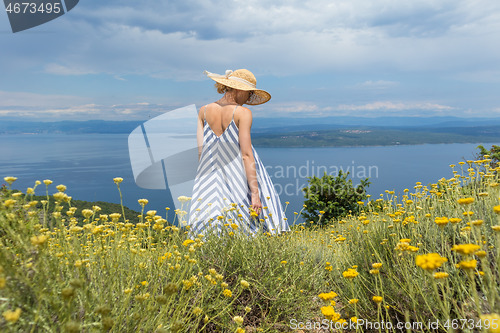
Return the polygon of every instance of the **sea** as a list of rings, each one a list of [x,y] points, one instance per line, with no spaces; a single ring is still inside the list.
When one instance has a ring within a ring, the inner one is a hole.
[[[11,186],[24,192],[29,187],[33,187],[36,180],[50,179],[54,183],[48,187],[49,195],[57,192],[55,185],[62,184],[67,185],[67,193],[75,199],[94,202],[101,201],[120,203],[120,194],[112,178],[121,177],[125,180],[119,185],[122,192],[124,205],[134,210],[141,211],[137,199],[145,198],[149,200],[146,210],[156,210],[161,216],[166,216],[168,206],[168,220],[172,220],[175,200],[168,189],[146,189],[140,187],[135,183],[128,146],[128,134],[0,134],[0,182],[6,176],[14,176],[19,179]],[[477,156],[479,143],[463,144],[462,143],[359,147],[295,148],[273,148],[255,147],[272,180],[279,195],[289,221],[294,221],[304,202],[304,190],[308,185],[308,179],[313,176],[322,177],[325,173],[336,176],[340,171],[347,173],[354,186],[359,185],[362,179],[368,178],[370,185],[364,189],[374,198],[388,190],[393,190],[398,194],[407,188],[412,190],[416,183],[429,184],[441,179],[454,177],[450,164],[456,164],[455,169],[461,171],[458,162],[473,159]],[[36,188],[36,194],[45,194],[47,190],[44,183]],[[184,166],[188,168],[197,168],[193,164]],[[483,144],[487,148],[497,143]],[[296,222],[303,222],[300,217]]]

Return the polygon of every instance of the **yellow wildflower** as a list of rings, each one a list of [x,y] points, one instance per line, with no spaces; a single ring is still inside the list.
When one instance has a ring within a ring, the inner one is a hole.
[[[435,222],[438,226],[442,226],[441,227],[446,225],[447,223],[448,225],[449,219],[446,217],[437,217],[435,218]]]
[[[83,209],[81,213],[82,213],[83,216],[87,219],[91,217],[94,213],[95,212],[89,209]]]
[[[244,320],[243,317],[239,316],[235,316],[234,318],[233,316],[233,320],[238,326],[242,326]]]
[[[474,253],[474,254],[480,258],[482,258],[486,256],[487,255],[486,251],[478,251]]]
[[[348,270],[343,272],[342,275],[343,273],[344,278],[351,279],[355,278],[359,273],[354,269],[350,268]]]
[[[458,203],[462,205],[467,205],[472,203],[476,200],[475,199],[471,197],[466,197],[468,198],[461,198],[457,200]]]
[[[448,277],[449,275],[448,273],[444,272],[435,272],[433,275],[434,278],[437,279],[444,279]]]
[[[473,269],[477,267],[477,261],[475,260],[470,260],[468,261],[461,261],[457,264],[458,268],[461,268],[466,270],[471,269]]]
[[[14,204],[15,206],[16,200],[10,199],[8,199],[4,201],[3,205],[7,208],[10,209],[8,208],[13,208]]]
[[[40,235],[36,236],[32,236],[30,239],[31,243],[38,246],[42,245],[47,241],[48,237],[49,236],[43,235]]]
[[[224,296],[229,298],[232,297],[232,293],[231,290],[227,289],[224,289],[223,294]]]
[[[359,299],[350,299],[349,302],[349,304],[357,304],[359,301]]]
[[[461,244],[459,245],[454,245],[452,249],[452,251],[455,251],[463,255],[468,255],[473,253],[480,249],[480,246],[475,244]]]
[[[135,298],[135,300],[141,302],[147,300],[150,296],[149,292],[144,294],[137,295],[133,298]]]
[[[4,177],[4,180],[10,185],[12,185],[13,182],[17,180],[17,177],[7,176],[8,177]]]
[[[17,308],[17,309],[13,311],[9,310],[6,311],[2,314],[6,321],[13,323],[17,322],[19,319],[22,312],[23,311],[19,308]]]
[[[124,179],[120,177],[116,177],[114,179],[113,177],[113,181],[116,183],[114,184],[120,184],[123,180]]]
[[[246,280],[242,280],[241,279],[240,284],[242,287],[242,288],[246,289],[249,288],[250,285],[249,282],[246,281]]]
[[[401,251],[400,256],[405,251],[414,252],[418,251],[419,248],[414,246],[411,246],[409,245],[410,239],[401,239],[398,243],[395,248],[395,250]],[[394,235],[396,234],[392,234],[390,235]]]
[[[338,296],[338,294],[332,291],[328,293],[321,293],[317,296],[324,301],[327,301],[332,299]]]
[[[484,221],[482,220],[475,220],[471,221],[471,224],[475,226],[479,226],[483,224]]]
[[[417,266],[418,266],[425,270],[432,271],[440,267],[443,263],[448,261],[448,259],[444,257],[442,257],[437,253],[428,253],[430,254],[421,255],[417,255],[415,261]]]
[[[482,323],[481,323],[483,328],[488,329],[488,332],[493,333],[500,333],[500,327],[498,324],[500,321],[500,315],[495,313],[490,313],[492,314],[485,314],[480,316],[481,321],[482,319]]]
[[[64,193],[62,192],[58,192],[53,194],[54,199],[59,202],[66,201],[67,201],[68,196]]]
[[[378,304],[379,304],[383,301],[383,297],[379,296],[374,296],[373,295],[372,300]]]
[[[187,247],[191,244],[195,242],[196,241],[190,240],[192,239],[188,239],[186,240],[181,244],[186,247]]]
[[[179,196],[178,199],[181,203],[186,202],[192,199],[191,197],[183,196]]]
[[[372,266],[372,268],[376,269],[380,269],[381,268],[383,264],[381,263],[373,263]]]
[[[340,320],[340,314],[336,313],[334,308],[331,306],[322,306],[321,309],[322,314],[328,319],[332,321],[337,321],[339,318]]]

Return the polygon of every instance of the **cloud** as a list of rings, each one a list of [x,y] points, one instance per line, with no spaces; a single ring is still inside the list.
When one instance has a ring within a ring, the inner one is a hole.
[[[45,67],[44,71],[49,74],[62,75],[81,75],[92,74],[96,74],[96,71],[92,70],[86,70],[73,67],[64,66],[59,64],[50,63],[45,66]]]
[[[320,109],[316,104],[307,102],[299,102],[295,103],[280,103],[276,104],[272,107],[276,112],[285,113],[302,113],[315,112],[319,110]]]
[[[470,109],[464,110],[462,114],[463,114],[464,117],[499,117],[500,115],[500,107],[496,107],[492,108],[488,108],[480,111],[476,109]]]
[[[77,96],[49,94],[42,94],[26,92],[18,92],[0,91],[0,109],[13,108],[27,108],[29,109],[33,108],[56,107],[60,107],[73,104],[84,103],[89,100],[85,98]]]
[[[428,102],[402,102],[380,101],[373,102],[359,105],[349,104],[342,104],[335,106],[325,106],[310,102],[280,103],[263,107],[254,114],[260,117],[290,117],[319,117],[339,115],[366,116],[372,117],[375,116],[419,116],[456,115],[456,108],[450,106]]]
[[[412,1],[382,0],[301,0],[230,0],[156,1],[108,0],[94,3],[82,2],[68,14],[34,30],[0,37],[3,47],[0,56],[0,70],[4,78],[0,89],[7,90],[11,81],[17,83],[26,76],[30,92],[44,86],[44,92],[54,92],[46,97],[18,95],[9,105],[0,100],[0,109],[11,112],[50,111],[52,115],[64,114],[63,110],[73,117],[83,117],[86,111],[93,117],[129,116],[140,117],[142,111],[134,102],[148,101],[160,111],[190,104],[193,97],[178,91],[198,93],[196,81],[206,80],[202,70],[222,73],[225,69],[248,68],[273,92],[273,102],[254,110],[259,114],[272,109],[281,114],[370,113],[375,113],[419,110],[426,113],[462,112],[446,105],[461,105],[464,109],[479,105],[484,109],[491,108],[497,97],[484,98],[474,83],[499,83],[500,51],[495,42],[500,30],[500,2],[472,0]],[[65,83],[65,91],[74,96],[59,96],[56,89]],[[306,91],[310,101],[301,100],[294,93]],[[130,107],[108,108],[118,102]],[[287,104],[275,104],[275,100],[292,101]],[[100,94],[97,98],[78,97],[79,94],[90,96]],[[457,92],[453,90],[458,79],[461,85]]]
[[[113,75],[137,74],[165,78],[188,77],[198,79],[195,74],[206,68],[222,71],[227,68],[247,67],[256,68],[259,73],[270,75],[292,75],[324,71],[370,71],[381,67],[407,71],[454,70],[470,66],[480,67],[486,63],[497,65],[500,52],[491,39],[500,29],[499,17],[500,5],[495,2],[477,4],[473,1],[459,0],[405,2],[390,0],[373,1],[369,0],[337,1],[333,3],[329,0],[303,1],[275,1],[271,3],[262,0],[217,2],[201,0],[190,3],[172,2],[167,3],[149,0],[138,3],[130,1],[108,1],[98,4],[79,4],[78,9],[58,21],[58,40],[46,39],[45,46],[39,56],[39,61],[48,73],[59,75],[82,75],[92,73],[107,73]],[[59,39],[69,42],[59,46]],[[6,51],[12,56],[16,51]],[[30,63],[37,62],[30,56]]]
[[[485,69],[487,70],[464,71],[451,75],[455,79],[468,82],[481,83],[500,83],[500,70],[489,69]]]
[[[373,89],[380,90],[392,88],[399,85],[401,83],[394,81],[387,81],[383,80],[373,81],[369,80],[358,84],[354,86],[355,88],[368,89]]]
[[[450,106],[442,105],[433,103],[423,102],[414,103],[402,102],[378,101],[376,102],[370,103],[362,105],[340,105],[335,108],[338,110],[351,110],[355,111],[360,110],[416,110],[432,110],[436,111],[449,110],[453,110],[454,108]]]
[[[318,32],[327,32],[338,28],[360,30],[376,27],[391,36],[417,36],[424,37],[441,35],[457,27],[471,27],[475,22],[491,25],[500,6],[494,2],[462,0],[442,0],[438,2],[430,0],[414,1],[379,0],[375,2],[370,0],[340,0],[333,2],[329,0],[277,1],[251,0],[227,0],[219,1],[195,0],[188,3],[179,1],[160,2],[152,0],[144,0],[139,3],[128,0],[109,0],[102,3],[84,6],[80,4],[79,11],[74,14],[93,23],[112,22],[123,25],[140,26],[149,29],[157,29],[164,33],[181,32],[193,32],[202,38],[211,40],[228,38],[241,41],[251,36],[313,31]]]
[[[89,103],[88,99],[80,97],[63,95],[47,95],[22,92],[12,92],[0,91],[0,116],[38,120],[43,121],[66,120],[85,120],[92,119],[115,120],[142,120],[155,117],[166,112],[176,109],[186,105],[174,104],[157,104],[146,102],[141,102],[125,104],[115,104],[109,105],[103,104]]]

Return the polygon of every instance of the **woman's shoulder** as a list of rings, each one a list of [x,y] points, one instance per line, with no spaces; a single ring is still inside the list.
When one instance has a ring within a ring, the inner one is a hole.
[[[202,105],[199,109],[199,111],[203,111],[207,108],[211,106],[209,105],[215,104],[213,103],[207,103],[209,104]]]
[[[252,112],[249,108],[242,106],[238,106],[236,110],[234,115],[234,119],[239,129],[241,124],[246,124],[251,127],[252,119]]]
[[[241,118],[241,117],[246,118],[252,118],[252,111],[248,108],[244,106],[238,106],[235,112],[235,117],[237,116]]]
[[[244,114],[251,115],[252,113],[250,109],[244,106],[240,105],[239,104],[236,108],[235,112],[242,114]]]
[[[199,118],[203,119],[207,109],[211,106],[209,105],[211,105],[215,103],[207,103],[209,104],[202,105],[199,109],[198,114]]]
[[[251,114],[251,110],[248,108],[242,105],[239,105],[238,108],[239,109],[243,110],[247,112],[250,112]]]

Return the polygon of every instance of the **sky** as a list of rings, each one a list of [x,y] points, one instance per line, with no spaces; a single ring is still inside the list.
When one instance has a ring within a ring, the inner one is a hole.
[[[73,10],[50,22],[28,30],[12,33],[6,12],[2,10],[0,16],[0,120],[13,119],[45,121],[102,119],[107,120],[145,120],[174,109],[193,104],[200,106],[220,98],[204,70],[222,74],[228,69],[247,68],[257,76],[257,87],[271,92],[272,100],[264,105],[251,107],[255,117],[312,117],[335,116],[369,117],[388,116],[419,116],[500,117],[500,0],[230,0],[214,1],[206,0],[178,1],[82,0]]]

